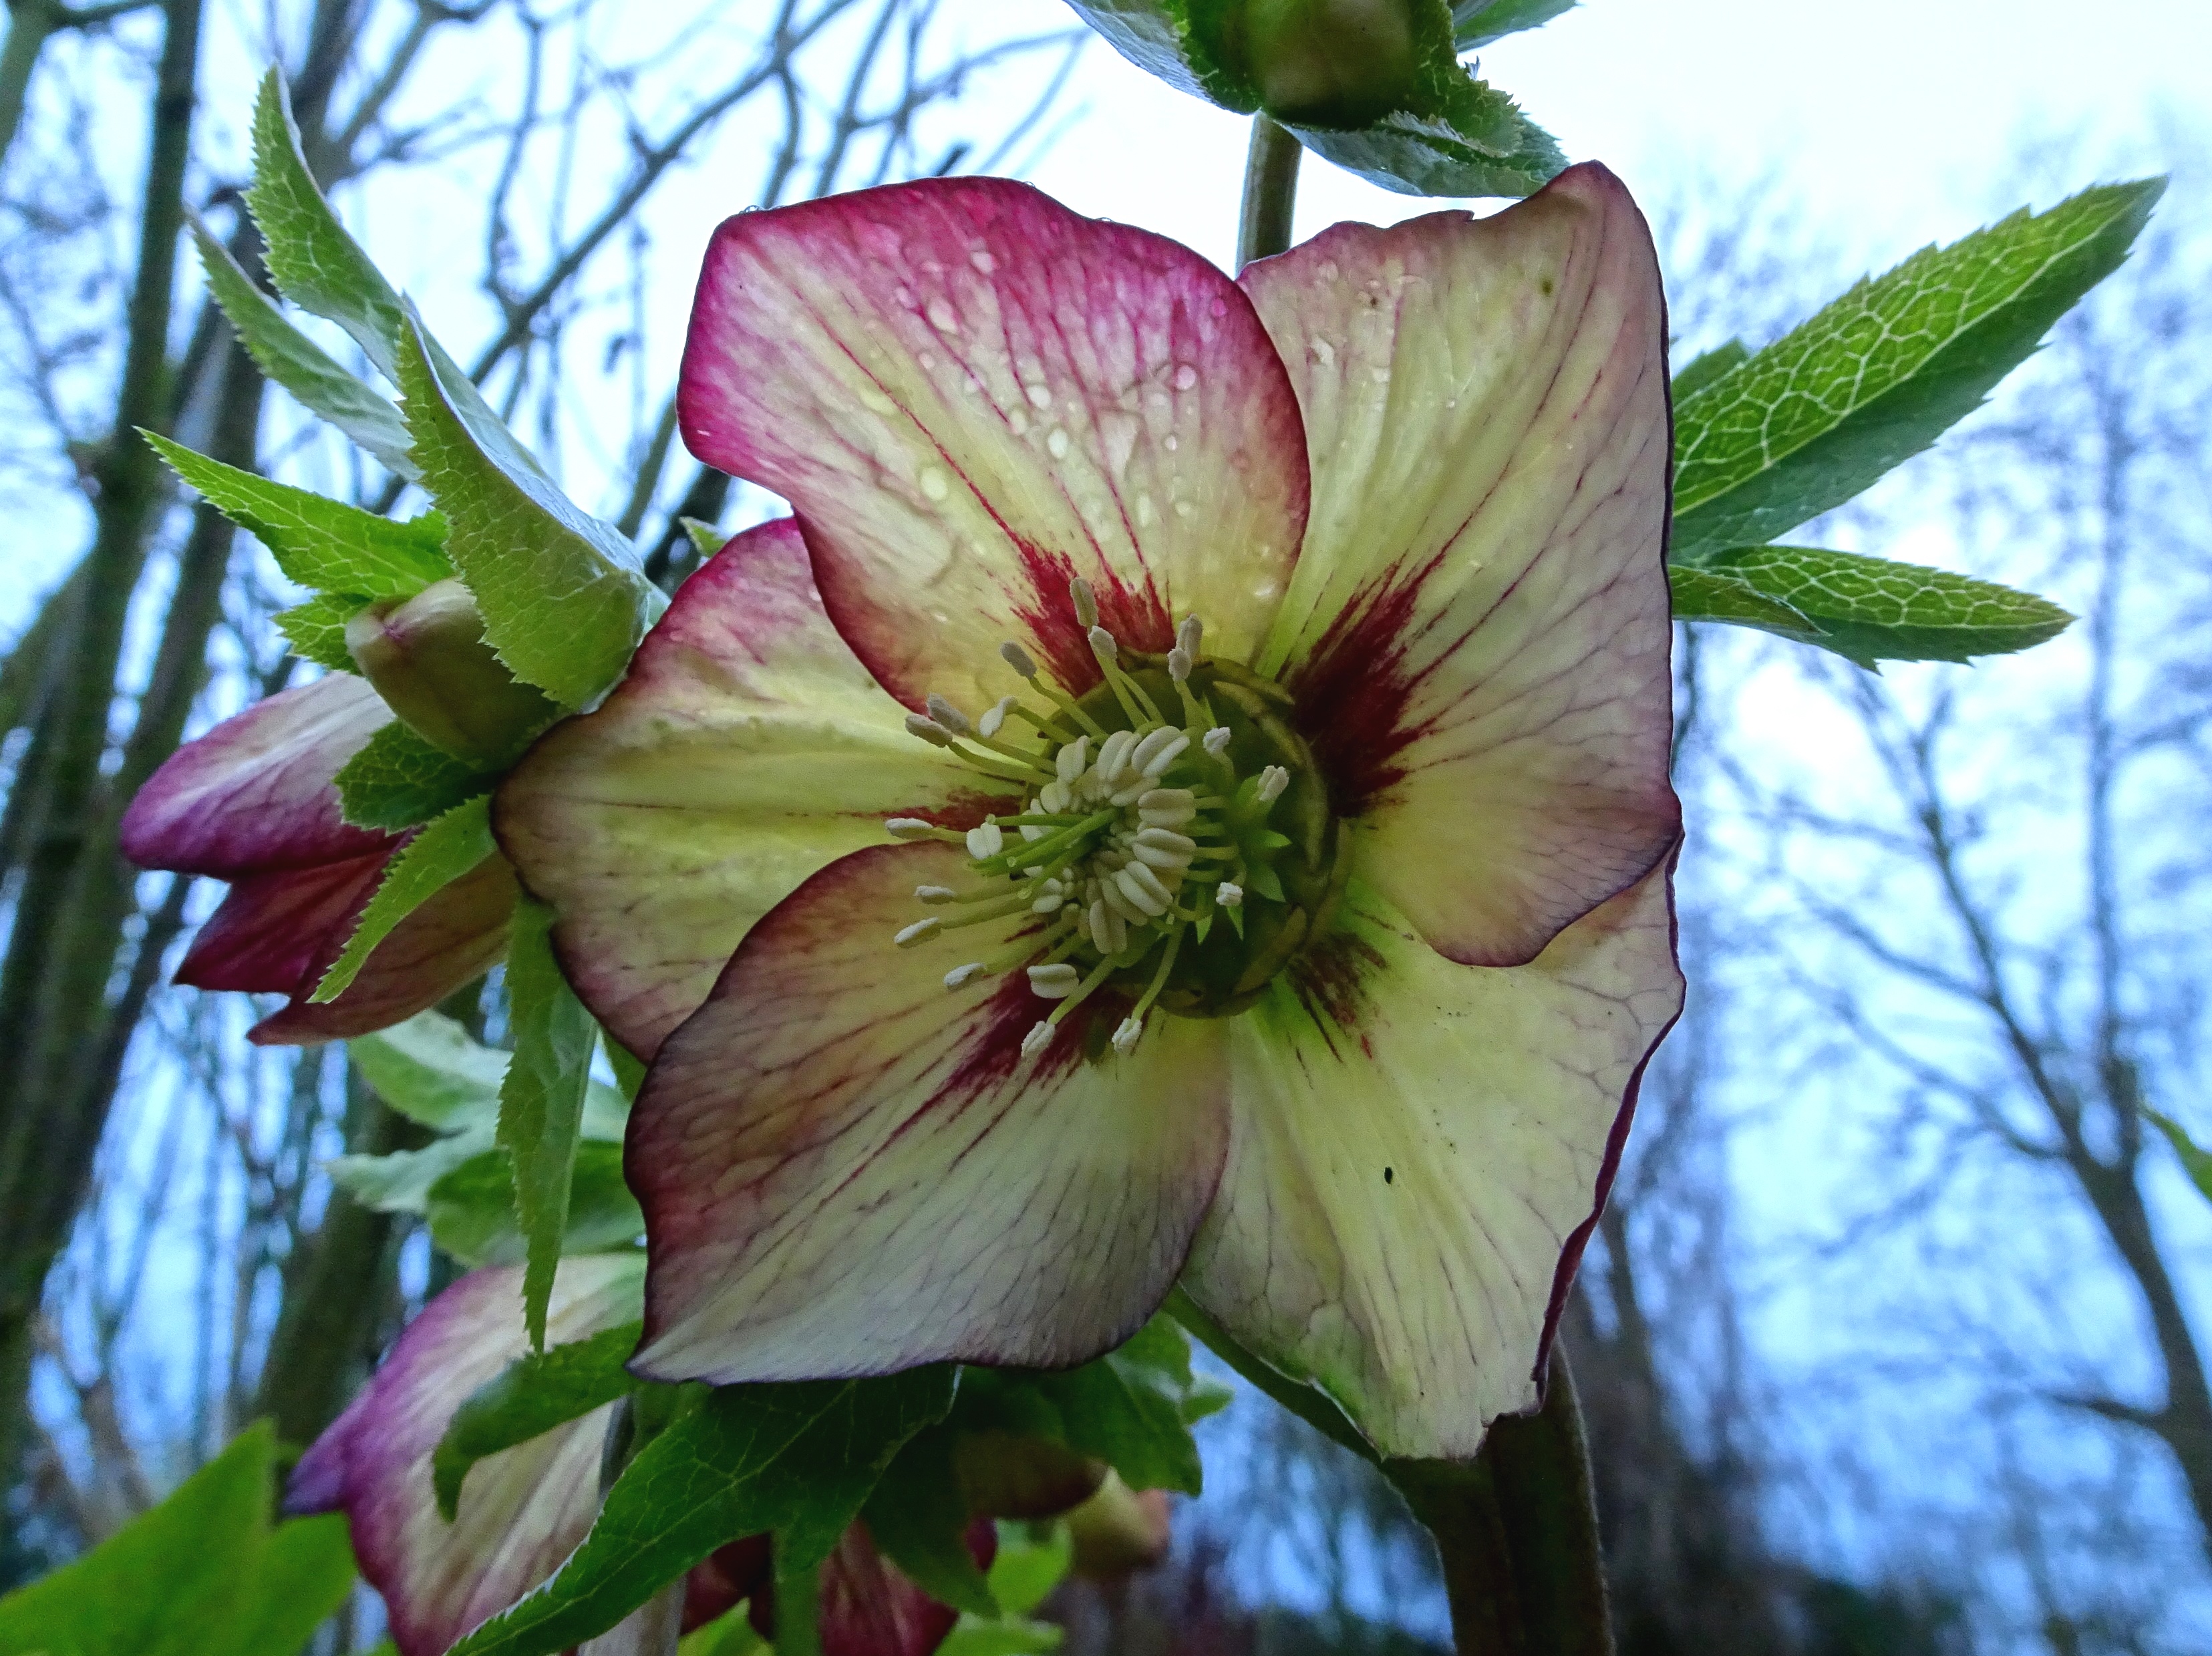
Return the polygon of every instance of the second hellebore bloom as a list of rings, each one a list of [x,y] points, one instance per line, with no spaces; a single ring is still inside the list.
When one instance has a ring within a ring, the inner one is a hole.
[[[1668,782],[1668,420],[1662,299],[1647,229],[1617,180],[1586,166],[1492,219],[1444,212],[1385,230],[1346,224],[1231,280],[1184,248],[996,180],[928,181],[732,219],[710,249],[684,366],[680,409],[695,452],[787,498],[796,516],[743,535],[687,585],[606,705],[541,741],[501,793],[495,826],[527,886],[558,909],[556,941],[579,992],[652,1071],[632,1118],[626,1166],[647,1214],[652,1259],[640,1373],[720,1382],[873,1373],[939,1359],[1061,1366],[1127,1338],[1178,1280],[1224,1331],[1287,1373],[1318,1382],[1388,1453],[1471,1454],[1490,1419],[1531,1404],[1559,1303],[1614,1164],[1643,1065],[1680,1005],[1668,895],[1680,811]]]

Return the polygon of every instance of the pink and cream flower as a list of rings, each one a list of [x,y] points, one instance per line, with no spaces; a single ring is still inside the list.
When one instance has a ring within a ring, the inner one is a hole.
[[[1057,1367],[1115,1346],[1180,1283],[1225,1331],[1286,1374],[1319,1384],[1390,1454],[1471,1454],[1491,1418],[1531,1404],[1564,1292],[1612,1175],[1644,1064],[1680,1006],[1668,891],[1680,810],[1668,782],[1668,405],[1662,295],[1646,226],[1617,180],[1587,165],[1494,218],[1443,212],[1387,229],[1344,224],[1231,280],[1187,249],[998,180],[928,180],[729,220],[708,251],[683,372],[682,424],[700,458],[786,497],[795,515],[739,536],[686,586],[605,706],[542,739],[498,796],[495,827],[527,887],[557,909],[556,945],[576,987],[615,1037],[651,1063],[626,1149],[651,1243],[641,1374],[718,1382],[871,1374],[939,1359]]]
[[[424,901],[379,944],[351,985],[327,1004],[309,999],[342,951],[392,860],[411,836],[356,827],[343,821],[336,774],[394,715],[364,679],[334,673],[263,700],[178,749],[137,792],[121,822],[121,851],[139,867],[211,877],[230,883],[226,898],[200,929],[174,974],[179,983],[203,989],[285,995],[288,1004],[252,1028],[249,1038],[258,1044],[306,1045],[380,1030],[432,1005],[503,958],[517,893],[513,873],[495,854]]]

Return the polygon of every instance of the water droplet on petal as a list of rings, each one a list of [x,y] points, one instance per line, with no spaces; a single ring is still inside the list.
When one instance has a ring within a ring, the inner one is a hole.
[[[1048,436],[1046,445],[1049,452],[1055,459],[1064,458],[1068,452],[1070,445],[1066,432],[1063,428],[1054,428]]]
[[[931,501],[943,501],[950,494],[950,481],[944,470],[933,466],[923,467],[919,475],[918,481],[922,494]]]
[[[1175,501],[1174,511],[1179,519],[1188,520],[1194,515],[1195,508],[1191,501],[1185,500]]]
[[[987,250],[978,249],[972,252],[969,256],[969,263],[978,272],[988,276],[995,270],[996,263],[994,257]]]
[[[896,403],[877,386],[870,383],[863,383],[859,391],[859,399],[864,407],[877,414],[889,414],[896,411]]]
[[[950,334],[958,331],[959,318],[951,305],[941,297],[931,300],[927,307],[927,315],[931,325],[939,331]]]
[[[1052,401],[1052,394],[1047,387],[1039,384],[1032,384],[1025,386],[1025,394],[1032,405],[1040,409],[1048,408]]]
[[[1174,376],[1174,384],[1178,390],[1189,390],[1197,384],[1199,377],[1196,367],[1185,362],[1176,367]]]

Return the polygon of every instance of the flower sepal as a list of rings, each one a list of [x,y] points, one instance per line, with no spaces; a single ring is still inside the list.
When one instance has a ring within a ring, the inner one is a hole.
[[[359,670],[403,722],[437,748],[484,771],[502,770],[515,760],[534,736],[558,716],[560,709],[544,693],[514,676],[485,640],[483,618],[472,595],[459,579],[448,577],[404,599],[375,601],[356,615],[345,627],[346,646]]]

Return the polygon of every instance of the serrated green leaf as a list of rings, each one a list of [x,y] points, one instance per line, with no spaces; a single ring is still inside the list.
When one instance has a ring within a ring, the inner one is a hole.
[[[493,1127],[489,1122],[437,1138],[426,1146],[379,1155],[345,1155],[332,1159],[326,1167],[334,1184],[363,1205],[378,1211],[425,1214],[431,1210],[433,1192],[452,1174],[467,1165],[489,1157],[501,1181],[501,1196],[511,1222],[511,1190],[504,1164],[496,1156]],[[441,1243],[447,1252],[473,1264],[471,1256]]]
[[[266,547],[289,579],[317,591],[405,599],[453,573],[442,550],[444,523],[434,513],[399,522],[222,464],[151,432],[145,438],[176,474]]]
[[[938,1648],[937,1656],[1045,1656],[1060,1649],[1065,1639],[1065,1630],[1057,1626],[1018,1616],[988,1621],[964,1613]]]
[[[1553,136],[1522,115],[1506,95],[1480,82],[1471,82],[1484,96],[1484,103],[1498,99],[1513,110],[1517,124],[1516,146],[1503,154],[1492,153],[1462,136],[1456,126],[1393,115],[1367,130],[1346,132],[1291,128],[1307,149],[1376,185],[1398,193],[1462,197],[1527,197],[1565,167],[1565,155]]]
[[[1073,1562],[1073,1536],[1066,1524],[1054,1524],[1042,1540],[1036,1538],[1033,1532],[1014,1532],[1012,1526],[1000,1526],[1000,1545],[988,1578],[994,1596],[1009,1616],[1023,1616],[1038,1607],[1066,1576]]]
[[[1038,1388],[1060,1409],[1068,1446],[1109,1464],[1133,1489],[1166,1489],[1195,1495],[1201,1491],[1201,1459],[1183,1412],[1183,1398],[1191,1383],[1188,1347],[1180,1331],[1157,1318],[1121,1349],[1077,1368],[1037,1377]]]
[[[1750,358],[1751,353],[1740,339],[1733,339],[1694,358],[1673,376],[1669,392],[1677,403],[1707,388]]]
[[[2065,629],[2074,617],[2041,597],[1949,572],[1822,549],[1763,546],[1729,549],[1708,558],[1702,568],[1742,582],[1765,597],[1782,602],[1812,621],[1818,632],[1801,637],[1867,667],[1881,660],[1967,662],[1972,657],[2013,652],[2045,641]]]
[[[1537,27],[1572,9],[1578,0],[1458,0],[1452,8],[1455,40],[1459,51],[1472,51],[1510,34]]]
[[[391,399],[358,379],[299,330],[237,264],[195,214],[190,219],[211,293],[258,368],[312,413],[331,424],[395,475],[411,480],[418,474],[408,451],[409,439],[403,417]]]
[[[1946,248],[1927,248],[1881,277],[1867,281],[1678,408],[1673,556],[1692,562],[1727,547],[1771,540],[1855,495],[1976,408],[1990,388],[2032,351],[2052,323],[2124,259],[2164,185],[2158,179],[2089,189],[2039,216],[2023,211]]]
[[[2212,1155],[2197,1145],[2183,1128],[2170,1118],[2145,1106],[2141,1113],[2160,1130],[2179,1157],[2185,1171],[2199,1191],[2209,1200],[2212,1200]]]
[[[274,616],[276,624],[300,658],[332,670],[352,672],[358,670],[346,643],[346,625],[373,600],[361,595],[327,593],[318,595]]]
[[[678,1647],[678,1656],[765,1656],[772,1648],[751,1629],[745,1605],[742,1604],[716,1619],[684,1636]]]
[[[1822,630],[1791,604],[1765,594],[1742,579],[1704,567],[1674,565],[1668,568],[1674,618],[1677,620],[1724,622],[1765,630],[1800,641],[1817,640]]]
[[[598,1028],[568,986],[553,954],[550,937],[555,915],[549,907],[526,897],[519,904],[506,976],[515,1049],[501,1087],[497,1140],[511,1159],[515,1214],[526,1246],[525,1314],[532,1345],[543,1347],[546,1310],[566,1230],[583,1111]]]
[[[927,1594],[948,1606],[991,1617],[1000,1613],[983,1571],[977,1567],[965,1541],[969,1519],[965,1496],[952,1461],[956,1432],[941,1423],[916,1435],[896,1457],[864,1506],[862,1514],[878,1548]]]
[[[256,175],[246,194],[247,205],[265,240],[265,264],[278,289],[296,305],[345,329],[386,377],[392,379],[403,311],[399,296],[331,211],[307,165],[281,71],[272,67],[264,77],[257,100],[252,131]]]
[[[502,1152],[479,1149],[479,1153],[453,1166],[428,1186],[420,1208],[435,1247],[468,1266],[526,1264],[529,1252],[516,1213],[514,1169]],[[620,1144],[586,1140],[578,1143],[559,1247],[559,1256],[610,1251],[634,1244],[645,1229],[642,1213],[623,1180]]]
[[[693,518],[684,517],[678,520],[702,561],[714,557],[726,543],[731,536],[714,525]]]
[[[511,671],[570,708],[586,705],[615,682],[665,601],[638,569],[630,543],[612,528],[574,507],[490,412],[453,395],[454,378],[435,367],[418,325],[411,318],[401,343],[399,380],[424,483],[451,523],[446,549],[483,613],[485,637]]]
[[[445,815],[472,798],[487,795],[498,779],[495,774],[482,773],[432,743],[398,720],[381,727],[337,773],[343,820],[356,826],[397,832]]]
[[[489,823],[489,797],[479,796],[436,818],[393,857],[348,943],[309,998],[318,1004],[333,1000],[352,983],[376,946],[425,901],[496,853]]]
[[[507,1054],[474,1040],[457,1020],[428,1010],[384,1030],[352,1039],[348,1044],[349,1057],[368,1083],[389,1107],[418,1124],[443,1131],[492,1119],[507,1065]]]
[[[17,1656],[290,1656],[350,1590],[354,1572],[343,1518],[302,1520],[270,1526],[276,1447],[272,1431],[264,1422],[252,1427],[164,1500],[82,1556],[0,1600],[0,1653]]]
[[[878,1379],[722,1387],[645,1446],[616,1482],[590,1534],[547,1585],[465,1637],[448,1656],[550,1656],[606,1630],[718,1547],[742,1536],[773,1531],[784,1558],[811,1566],[826,1558],[894,1456],[915,1433],[943,1418],[952,1403],[953,1370],[940,1365]]]
[[[628,1394],[641,1384],[624,1367],[641,1334],[641,1321],[632,1321],[586,1338],[521,1357],[471,1393],[457,1409],[433,1455],[433,1484],[440,1509],[449,1522],[454,1518],[466,1472],[477,1461],[525,1442]]]

